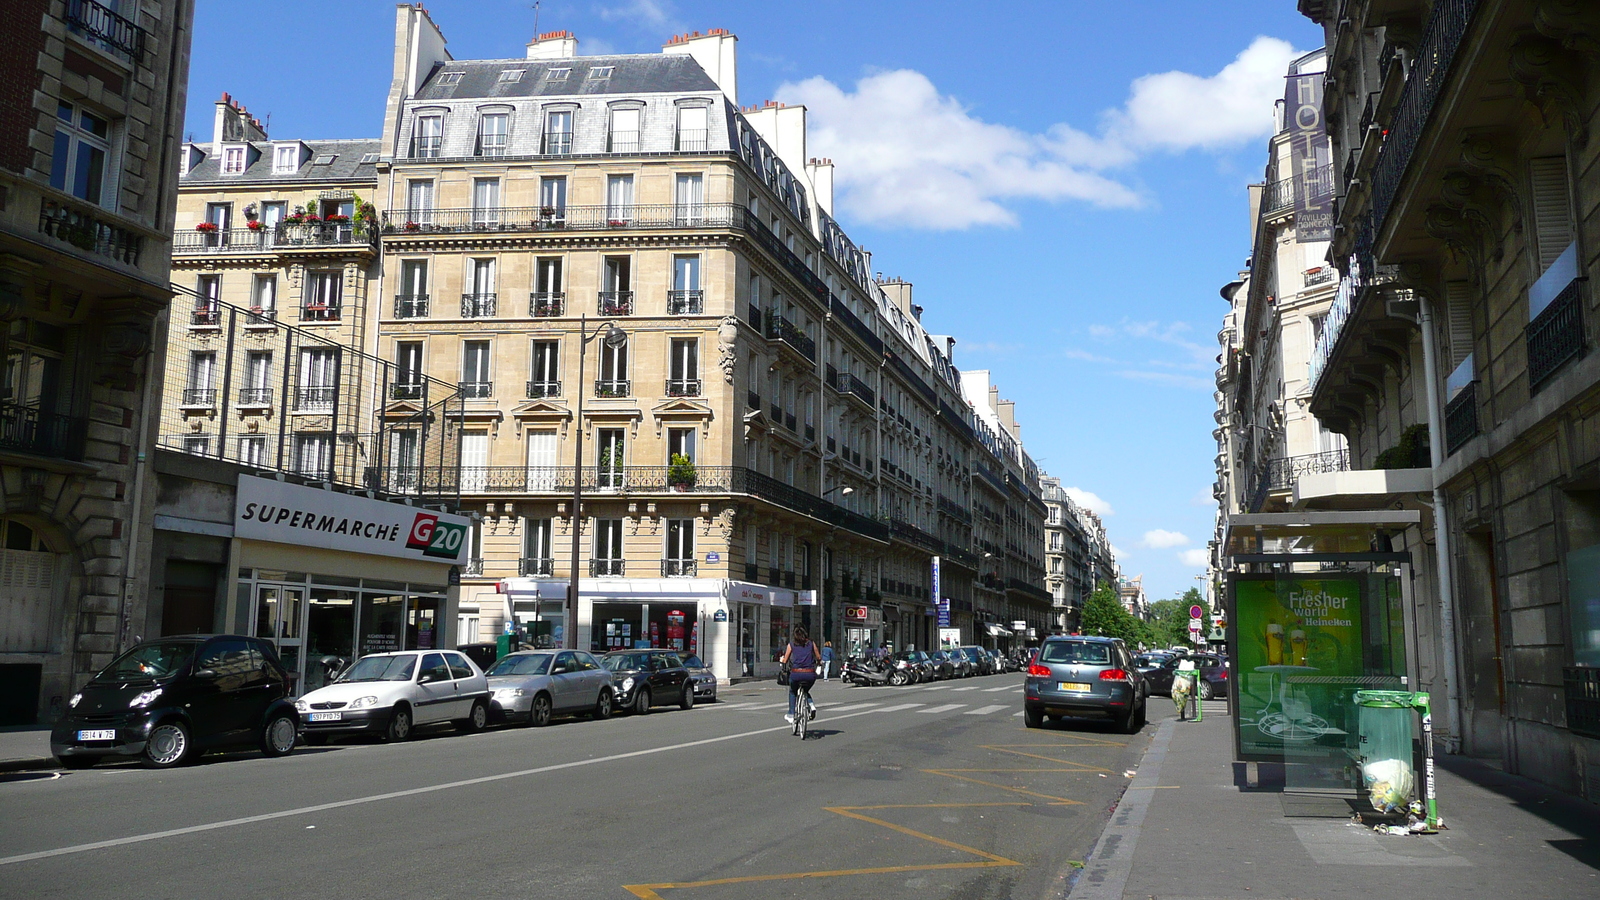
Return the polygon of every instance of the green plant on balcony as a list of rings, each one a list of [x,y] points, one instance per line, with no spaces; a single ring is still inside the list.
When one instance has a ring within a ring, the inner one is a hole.
[[[1378,453],[1374,460],[1374,467],[1380,469],[1423,468],[1430,466],[1431,462],[1428,425],[1424,424],[1415,424],[1405,429],[1396,445]]]
[[[697,480],[696,468],[685,454],[672,454],[669,461],[668,478],[668,483],[674,490],[682,492],[693,488]]]

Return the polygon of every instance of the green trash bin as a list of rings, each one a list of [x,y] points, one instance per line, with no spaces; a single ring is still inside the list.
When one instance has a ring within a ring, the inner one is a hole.
[[[1372,690],[1355,692],[1362,779],[1371,803],[1380,813],[1419,814],[1425,810],[1427,827],[1437,827],[1438,821],[1433,773],[1431,712],[1429,697],[1426,693]],[[1415,746],[1419,720],[1423,748],[1422,771],[1419,779]]]

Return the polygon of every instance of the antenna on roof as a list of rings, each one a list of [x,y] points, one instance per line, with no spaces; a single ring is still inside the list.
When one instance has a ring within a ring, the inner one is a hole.
[[[539,34],[539,22],[542,0],[536,0],[536,2],[532,3],[531,7],[535,13],[534,33],[536,41]]]

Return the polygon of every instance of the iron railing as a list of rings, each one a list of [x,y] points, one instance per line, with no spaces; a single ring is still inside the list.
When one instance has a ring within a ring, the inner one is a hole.
[[[1580,297],[1580,282],[1573,280],[1529,323],[1526,329],[1527,366],[1530,392],[1538,390],[1565,362],[1582,354],[1585,349]]]
[[[705,129],[682,129],[677,132],[676,139],[676,150],[680,152],[687,152],[704,151],[709,149],[709,131]]]
[[[591,559],[589,567],[591,577],[616,577],[625,575],[625,560],[619,559]]]
[[[462,397],[466,399],[487,399],[493,397],[493,382],[484,381],[458,382],[458,389]]]
[[[561,396],[561,381],[529,380],[526,385],[528,399],[534,399]]]
[[[232,229],[221,231],[180,231],[173,235],[172,252],[177,255],[197,255],[243,253],[290,253],[304,249],[359,247],[375,251],[377,244],[377,230],[358,223],[332,224],[300,224],[281,223],[271,227]]]
[[[138,267],[143,240],[141,236],[100,216],[94,207],[52,199],[44,199],[41,204],[38,230],[43,235],[63,241],[81,250],[99,255],[129,266]]]
[[[1317,167],[1309,172],[1294,175],[1269,183],[1266,188],[1262,211],[1265,216],[1287,211],[1295,206],[1297,197],[1302,192],[1308,197],[1331,197],[1335,192],[1333,166],[1329,164]]]
[[[941,554],[945,546],[942,541],[913,524],[897,518],[891,518],[890,523],[891,534],[894,538],[918,547],[935,555]]]
[[[317,304],[313,303],[300,307],[299,318],[301,322],[338,322],[341,318],[341,306],[336,304],[332,305]]]
[[[191,311],[191,325],[201,327],[217,327],[220,323],[220,310],[213,304],[199,306]]]
[[[1297,480],[1303,475],[1349,471],[1352,466],[1348,449],[1289,457],[1282,457],[1266,460],[1256,473],[1249,505],[1251,512],[1259,512],[1264,505],[1267,495],[1272,492],[1292,490]]]
[[[428,210],[426,223],[409,217],[406,210],[384,212],[382,221],[385,233],[412,234],[627,230],[652,230],[713,227],[728,228],[743,223],[744,207],[731,203],[701,203],[697,204],[631,204],[626,206],[598,205],[553,207],[439,208]]]
[[[662,559],[660,563],[660,574],[664,577],[692,577],[697,575],[697,559]]]
[[[423,383],[409,380],[400,380],[389,385],[388,398],[395,401],[414,401],[423,399],[426,388]]]
[[[65,20],[69,30],[84,37],[108,52],[126,59],[131,63],[138,64],[142,61],[146,32],[131,20],[119,14],[95,0],[66,0]]]
[[[462,574],[468,576],[482,576],[484,572],[484,558],[469,558],[462,568]]]
[[[1447,454],[1453,454],[1479,433],[1479,425],[1476,401],[1476,382],[1469,382],[1445,406],[1445,429]]]
[[[631,396],[631,381],[624,379],[601,379],[594,382],[594,395],[599,398],[625,398]]]
[[[64,415],[31,406],[0,402],[0,450],[16,452],[43,457],[79,461],[84,459],[88,420],[82,417]]]
[[[319,385],[315,386],[303,386],[294,390],[294,410],[298,412],[319,412],[332,410],[338,398],[339,387],[330,385]]]
[[[834,387],[841,394],[855,395],[870,406],[876,406],[876,393],[866,383],[850,372],[838,372],[834,381]]]
[[[497,293],[464,293],[461,297],[461,317],[466,318],[492,318],[496,316],[497,298]]]
[[[565,292],[530,292],[529,316],[537,318],[564,316]]]
[[[395,296],[395,318],[423,318],[429,315],[429,294],[425,294],[403,295]]]
[[[668,379],[665,383],[665,395],[669,397],[688,397],[699,396],[702,392],[702,381],[698,379]]]
[[[188,407],[214,408],[216,401],[216,388],[184,388],[182,394],[182,405]]]
[[[569,132],[546,132],[541,139],[541,153],[547,155],[566,155],[572,153],[573,134]]]
[[[442,154],[442,135],[433,135],[429,136],[417,136],[412,139],[410,157],[415,158],[440,158]]]
[[[597,302],[597,312],[601,317],[622,316],[631,316],[634,312],[634,291],[603,291],[598,293]]]
[[[523,577],[544,576],[554,576],[554,559],[549,557],[525,557],[520,559],[518,569],[519,575]]]
[[[815,361],[815,342],[801,328],[774,311],[770,310],[766,314],[766,322],[765,335],[768,339],[777,340],[789,346],[808,360]]]
[[[245,323],[246,327],[276,327],[277,312],[276,308],[265,308],[253,306],[249,308]]]
[[[668,292],[667,305],[667,315],[699,315],[704,313],[704,290],[672,290]]]
[[[248,408],[270,407],[273,403],[273,389],[269,387],[254,387],[250,388],[241,388],[236,402],[237,407]]]
[[[608,136],[608,152],[615,153],[638,153],[640,148],[640,133],[636,131],[625,131],[621,132],[613,131]]]

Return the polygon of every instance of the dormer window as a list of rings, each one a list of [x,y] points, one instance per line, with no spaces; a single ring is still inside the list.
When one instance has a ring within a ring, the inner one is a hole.
[[[570,68],[552,68],[547,71],[546,78],[547,81],[565,81],[570,74]]]
[[[373,164],[377,162],[379,158],[379,154],[375,152],[370,152],[362,155],[359,160],[358,165],[364,165]]]
[[[500,71],[498,83],[513,83],[520,82],[525,72],[525,69],[509,69]]]
[[[313,166],[327,166],[332,164],[337,158],[337,154],[318,154],[313,161]]]
[[[299,147],[295,145],[274,147],[274,159],[273,170],[274,174],[292,174],[298,171],[300,164],[300,156]]]
[[[448,72],[440,75],[437,81],[437,85],[444,86],[455,85],[460,83],[463,73],[459,72]]]
[[[588,74],[589,79],[609,79],[612,75],[614,67],[610,66],[603,66],[591,68]]]
[[[223,149],[221,164],[221,173],[225,175],[244,173],[245,165],[245,146],[230,146]]]

